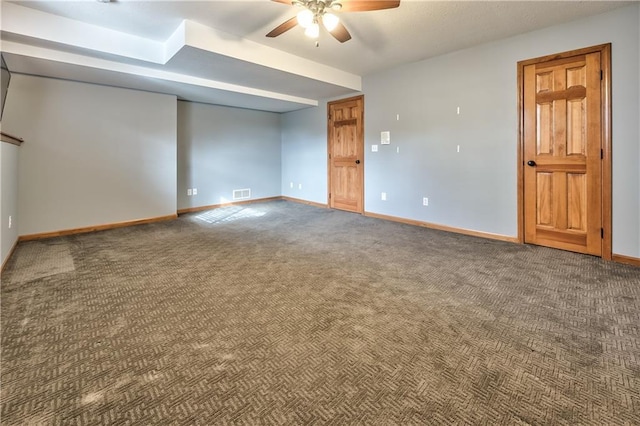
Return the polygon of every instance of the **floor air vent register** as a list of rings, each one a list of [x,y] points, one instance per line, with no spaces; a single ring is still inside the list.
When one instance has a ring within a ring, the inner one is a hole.
[[[233,200],[243,200],[250,199],[251,197],[251,190],[249,189],[236,189],[238,190],[233,190]]]

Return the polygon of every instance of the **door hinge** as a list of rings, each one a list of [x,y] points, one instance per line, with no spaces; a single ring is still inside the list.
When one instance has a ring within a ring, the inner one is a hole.
[[[604,230],[605,229],[601,228],[601,239],[605,238],[604,237]]]
[[[601,70],[600,73],[600,80],[603,80],[603,70]]]
[[[604,157],[604,151],[602,148],[600,151],[601,156],[600,154],[601,159],[605,158]]]
[[[328,158],[331,159],[331,154],[328,154]]]
[[[329,193],[328,196],[329,199],[331,199],[331,193]]]

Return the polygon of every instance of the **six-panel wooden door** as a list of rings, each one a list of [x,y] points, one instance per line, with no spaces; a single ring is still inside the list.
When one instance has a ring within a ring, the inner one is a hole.
[[[596,52],[572,57],[527,65],[524,69],[523,93],[524,113],[524,242],[601,256],[602,252],[602,214],[601,125],[601,76],[600,53]]]
[[[363,129],[364,103],[363,95],[353,98],[328,103],[328,140],[329,206],[333,208],[361,213],[363,212],[364,158],[364,133]]]

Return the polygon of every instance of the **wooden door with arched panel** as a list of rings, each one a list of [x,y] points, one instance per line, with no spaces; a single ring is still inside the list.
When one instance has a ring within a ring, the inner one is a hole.
[[[523,154],[524,166],[524,242],[601,256],[603,228],[602,209],[602,142],[601,55],[599,51],[524,66],[523,90],[524,134]]]

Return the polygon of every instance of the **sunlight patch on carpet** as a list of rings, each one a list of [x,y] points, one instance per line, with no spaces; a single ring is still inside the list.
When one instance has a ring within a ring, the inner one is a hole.
[[[227,223],[246,218],[255,218],[263,216],[267,213],[250,207],[231,206],[212,210],[196,215],[195,218],[210,224],[223,223]]]

